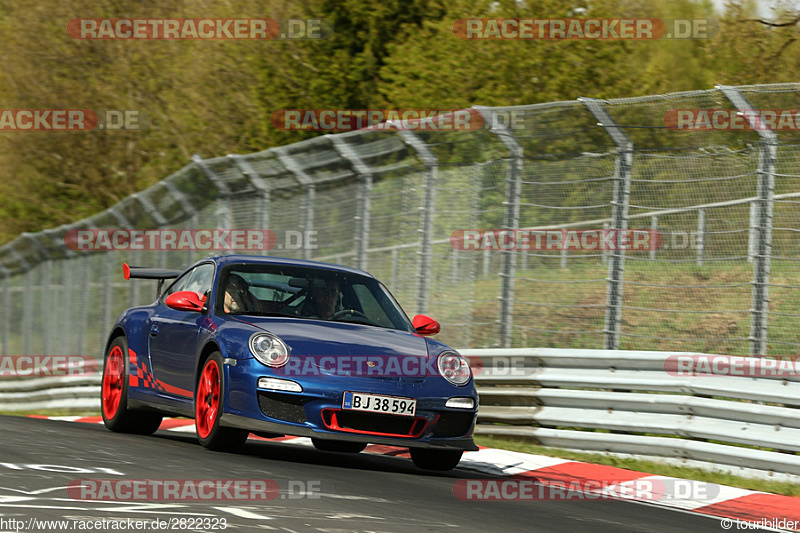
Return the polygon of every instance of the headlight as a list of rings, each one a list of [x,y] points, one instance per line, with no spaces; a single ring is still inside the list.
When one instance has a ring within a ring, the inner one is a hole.
[[[280,367],[286,364],[289,358],[289,350],[285,343],[278,337],[267,333],[256,333],[251,336],[249,343],[250,350],[254,357],[262,363],[271,367]]]
[[[438,368],[441,375],[448,381],[453,384],[458,386],[466,384],[470,379],[471,373],[468,361],[462,356],[452,351],[446,351],[439,355],[438,360]]]

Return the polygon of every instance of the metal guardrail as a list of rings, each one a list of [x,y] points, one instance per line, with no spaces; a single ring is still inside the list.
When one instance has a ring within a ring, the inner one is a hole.
[[[100,410],[100,389],[101,377],[99,373],[90,375],[54,376],[27,378],[0,379],[0,411],[36,411],[59,410]]]
[[[476,379],[481,400],[476,434],[527,438],[545,446],[572,449],[687,459],[717,465],[741,467],[794,475],[800,474],[800,378],[772,376],[758,378],[727,375],[700,375],[684,376],[669,372],[668,357],[679,355],[709,355],[713,354],[536,348],[532,349],[494,349],[461,351],[476,363]]]
[[[741,467],[800,476],[800,376],[746,377],[723,375],[676,376],[667,371],[667,359],[679,355],[714,355],[690,353],[533,348],[525,349],[469,349],[460,351],[472,359],[481,400],[476,434],[526,438],[550,447],[686,459],[724,466]],[[100,373],[87,376],[48,377],[0,380],[0,411],[24,411],[58,409],[99,409]]]

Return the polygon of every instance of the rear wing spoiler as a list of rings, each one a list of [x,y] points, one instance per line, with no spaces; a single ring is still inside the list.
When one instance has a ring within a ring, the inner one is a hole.
[[[173,279],[178,277],[183,271],[177,270],[153,268],[129,266],[127,263],[123,263],[123,275],[126,280],[134,278],[145,279],[154,279],[158,280],[157,298],[160,298],[161,294],[161,290],[165,279]]]

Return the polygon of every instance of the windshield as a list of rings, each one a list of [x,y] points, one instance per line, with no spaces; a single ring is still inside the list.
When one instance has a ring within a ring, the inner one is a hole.
[[[413,332],[413,327],[405,314],[383,285],[373,278],[355,274],[303,267],[294,267],[282,265],[269,265],[250,264],[228,266],[222,272],[216,305],[216,313],[235,315],[278,316],[356,323]]]

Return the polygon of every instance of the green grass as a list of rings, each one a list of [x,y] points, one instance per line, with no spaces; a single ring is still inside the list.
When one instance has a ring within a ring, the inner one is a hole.
[[[597,453],[579,452],[535,445],[522,439],[502,438],[491,436],[476,436],[474,440],[477,445],[508,450],[604,465],[652,474],[709,482],[746,489],[790,496],[800,497],[800,484],[745,478],[725,473],[705,470],[697,468],[677,466],[664,463],[626,458]]]
[[[643,261],[639,258],[627,260],[625,265],[620,349],[633,350],[690,351],[736,355],[748,354],[751,319],[753,266],[745,261],[707,262],[700,267],[693,262],[676,263]],[[565,269],[560,268],[557,259],[531,258],[527,270],[518,268],[516,272],[513,314],[512,347],[604,348],[603,328],[607,293],[607,267],[594,260],[571,260]],[[444,325],[440,340],[461,348],[490,346],[497,341],[496,326],[499,310],[500,280],[494,277],[479,280],[473,285],[441,286],[431,299],[431,315]],[[778,342],[800,342],[797,332],[797,316],[771,315],[769,319],[769,355],[794,355],[798,347]],[[770,311],[800,316],[800,289],[770,287]],[[774,261],[770,281],[774,285],[798,285],[798,265],[785,261]],[[473,328],[467,337],[464,327],[447,328],[447,323],[462,324],[468,321],[492,325]]]

